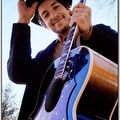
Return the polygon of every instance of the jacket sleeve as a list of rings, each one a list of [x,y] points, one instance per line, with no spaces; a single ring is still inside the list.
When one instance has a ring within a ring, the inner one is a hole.
[[[84,45],[88,46],[89,47],[100,54],[111,60],[116,63],[118,63],[118,33],[109,26],[107,26],[102,24],[98,24],[94,26],[93,27],[93,28],[91,36],[89,40],[85,40],[81,39],[81,44]]]
[[[26,83],[28,79],[29,69],[29,65],[31,61],[31,55],[30,38],[30,27],[27,25],[19,23],[17,23],[13,24],[11,39],[10,49],[9,58],[7,64],[8,75],[9,77],[13,82],[22,84]]]
[[[24,24],[17,23],[13,25],[11,40],[10,53],[9,58],[7,64],[8,75],[10,79],[11,80],[16,83],[19,84],[25,84],[30,83],[30,84],[34,82],[34,83],[38,84],[37,80],[38,81],[41,81],[42,77],[43,77],[45,72],[51,64],[53,62],[52,58],[52,54],[54,50],[55,44],[57,42],[53,41],[45,50],[40,51],[35,58],[32,58],[31,55],[30,35],[30,28],[29,26]]]

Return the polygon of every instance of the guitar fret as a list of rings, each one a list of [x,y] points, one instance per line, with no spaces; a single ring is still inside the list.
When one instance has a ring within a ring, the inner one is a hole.
[[[57,65],[60,66],[64,66],[65,60],[66,60],[66,56],[65,55],[62,59],[61,57],[61,60],[59,64]]]
[[[64,66],[66,59],[65,61],[66,57],[67,54],[64,54],[61,59],[58,65],[56,72],[58,71],[62,71],[61,72],[64,70]]]
[[[62,69],[63,69],[64,65],[64,61],[63,63],[59,64],[57,68],[57,70]]]
[[[62,63],[62,66],[59,66],[55,73],[57,74],[61,73],[61,75],[64,71],[65,63],[65,61],[63,65]]]
[[[68,53],[69,47],[68,45],[64,50],[64,52]]]
[[[64,51],[68,51],[69,49],[69,47],[71,43],[71,41],[68,41],[65,46]]]
[[[70,42],[72,41],[68,40],[65,45],[66,46],[68,45],[66,44],[72,43]]]
[[[73,27],[70,31],[70,33],[68,37],[69,39],[72,38],[73,34],[74,34],[75,28]]]
[[[72,42],[68,42],[68,44],[67,42],[63,50],[64,51],[68,50],[71,43]]]
[[[67,55],[66,53],[66,55],[61,57],[61,61],[64,61],[65,62]],[[61,63],[61,62],[60,61],[60,63]]]
[[[70,33],[68,37],[68,41],[69,39],[70,41],[73,36],[75,29],[74,25],[70,31]]]
[[[68,39],[70,42],[71,44],[72,36],[74,35],[72,35],[68,37]]]
[[[61,70],[56,72],[56,76],[61,75]]]
[[[60,76],[62,77],[62,74],[61,69],[60,71],[56,71],[55,73],[55,77],[59,77],[57,76],[61,77]]]
[[[60,62],[58,66],[58,69],[63,68],[64,68],[65,63],[67,59],[66,57],[61,61]]]
[[[68,55],[66,54],[68,53],[64,52],[61,57],[61,60],[65,57]]]
[[[75,24],[74,26],[72,26],[70,33],[74,34],[74,33],[76,26]]]
[[[61,60],[58,67],[61,66],[59,67],[64,66],[65,61],[62,60],[62,62]]]
[[[60,66],[57,67],[59,68],[55,71],[59,71],[63,69],[64,67],[64,65]]]
[[[54,76],[55,80],[63,77],[61,76],[63,75],[58,75]]]

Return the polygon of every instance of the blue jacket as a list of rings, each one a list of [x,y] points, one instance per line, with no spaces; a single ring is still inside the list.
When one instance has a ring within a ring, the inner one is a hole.
[[[11,38],[10,54],[7,65],[8,73],[10,79],[14,82],[18,84],[24,84],[27,86],[26,87],[19,115],[18,120],[28,120],[28,117],[34,108],[36,103],[36,100],[39,96],[39,102],[38,106],[40,106],[47,88],[52,79],[52,75],[54,74],[54,68],[52,64],[52,66],[48,76],[43,82],[42,79],[46,71],[53,61],[52,60],[52,54],[54,51],[56,43],[56,41],[53,41],[46,49],[41,51],[37,54],[35,58],[32,58],[31,55],[30,35],[30,27],[27,25],[19,23],[14,23],[13,26]],[[81,37],[81,44],[90,47],[90,48],[106,57],[116,63],[118,63],[118,36],[117,32],[112,29],[108,26],[106,26],[102,24],[100,24],[93,26],[93,28],[92,35],[88,41],[83,41]],[[39,91],[40,85],[42,85],[41,89]]]

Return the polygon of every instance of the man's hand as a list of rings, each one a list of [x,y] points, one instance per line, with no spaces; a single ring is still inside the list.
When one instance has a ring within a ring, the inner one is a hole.
[[[19,18],[18,22],[20,23],[29,24],[30,23],[30,19],[31,19],[35,12],[35,10],[37,6],[38,2],[34,2],[31,7],[27,7],[25,1],[23,0],[19,0],[17,5],[18,5]]]
[[[89,38],[91,34],[91,27],[92,29],[91,25],[92,27],[91,20],[91,9],[87,6],[85,4],[79,3],[73,8],[70,24],[70,26],[74,23],[76,23],[78,26],[80,35],[84,37],[85,39],[89,39]]]

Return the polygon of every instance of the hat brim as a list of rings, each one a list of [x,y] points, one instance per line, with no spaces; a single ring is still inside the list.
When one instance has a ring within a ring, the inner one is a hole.
[[[36,1],[38,1],[38,5],[39,5],[45,0],[26,0],[26,4],[28,7],[32,7],[30,6]],[[72,5],[72,0],[57,0],[60,2],[69,7]],[[37,13],[36,11],[35,15],[34,15],[32,20],[31,21],[36,24],[41,26],[41,25],[38,21],[37,17]]]

